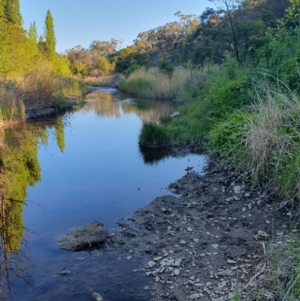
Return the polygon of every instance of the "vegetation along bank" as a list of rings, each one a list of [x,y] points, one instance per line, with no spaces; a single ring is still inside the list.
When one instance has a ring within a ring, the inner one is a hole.
[[[287,210],[297,226],[299,211],[298,211],[300,176],[299,133],[299,82],[300,2],[295,0],[285,1],[223,1],[215,1],[216,9],[208,9],[200,16],[200,22],[191,33],[181,41],[175,32],[172,41],[179,39],[171,46],[166,42],[161,44],[159,40],[166,27],[156,29],[157,39],[156,50],[149,53],[153,60],[157,59],[155,66],[141,67],[134,64],[124,72],[126,78],[120,82],[120,88],[135,95],[153,98],[169,99],[180,104],[180,115],[167,121],[145,123],[138,140],[141,147],[175,147],[182,146],[201,147],[214,156],[225,166],[234,166],[236,171],[242,171],[245,184],[262,188],[270,199],[292,207],[292,211]],[[299,296],[298,273],[289,284],[285,283],[286,279],[281,273],[287,268],[283,257],[270,251],[276,275],[268,285],[272,286],[271,291],[280,291],[279,300],[296,300]],[[296,271],[299,251],[298,245],[291,239],[282,253],[287,256],[292,274]],[[153,30],[145,34],[147,42],[153,36]],[[255,300],[264,300],[269,298],[262,294]]]
[[[63,54],[57,54],[53,18],[49,10],[46,16],[44,34],[39,37],[34,22],[27,31],[22,26],[22,21],[18,1],[7,0],[0,3],[0,51],[1,55],[0,76],[0,114],[1,122],[26,119],[26,112],[50,106],[60,106],[65,102],[67,96],[80,94],[86,86],[82,83],[105,85],[112,79],[121,89],[139,97],[173,101],[179,105],[180,115],[170,120],[145,123],[139,138],[140,147],[174,147],[183,146],[200,147],[217,158],[225,166],[234,166],[235,170],[242,172],[244,184],[258,186],[264,189],[270,199],[282,199],[293,209],[288,211],[297,224],[300,178],[299,92],[300,32],[300,0],[212,0],[214,8],[207,8],[200,16],[177,13],[178,20],[139,34],[132,45],[119,49],[121,42],[115,39],[108,41],[94,40],[88,49],[78,46],[68,50]],[[299,246],[291,240],[287,240],[284,256],[288,258],[292,277],[288,279],[278,272],[270,283],[274,290],[281,290],[282,300],[297,300],[300,291],[298,266],[299,258]],[[269,254],[281,262],[271,250]]]
[[[0,52],[1,56],[0,73],[0,120],[1,124],[9,124],[47,115],[52,114],[63,108],[71,107],[75,103],[69,100],[81,94],[85,87],[83,83],[74,77],[71,72],[69,66],[69,62],[66,55],[56,54],[56,41],[54,27],[54,21],[50,11],[47,12],[45,20],[45,30],[42,36],[38,36],[35,22],[31,24],[29,29],[25,30],[22,26],[22,17],[20,11],[19,1],[14,1],[8,0],[0,2],[0,25],[1,29],[0,38]]]

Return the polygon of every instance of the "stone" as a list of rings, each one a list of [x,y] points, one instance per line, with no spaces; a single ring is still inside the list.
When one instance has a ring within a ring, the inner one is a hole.
[[[217,244],[212,244],[212,246],[214,249],[218,249],[219,245]]]
[[[194,300],[199,298],[200,296],[200,294],[196,293],[195,293],[191,295],[190,294],[189,299]]]
[[[234,186],[233,189],[234,193],[238,195],[241,193],[241,186]]]
[[[176,259],[173,265],[177,267],[179,267],[181,263],[182,259],[183,258],[180,258]]]
[[[65,236],[58,240],[58,245],[60,249],[70,251],[78,251],[88,249],[92,247],[98,246],[102,244],[106,241],[108,232],[106,228],[103,225],[103,224],[97,221],[91,223],[84,226],[73,229],[67,232]]]
[[[180,274],[180,270],[179,269],[175,269],[173,272],[175,276],[178,276]]]
[[[181,240],[179,243],[182,245],[186,244],[186,241],[185,240]]]
[[[215,274],[217,276],[229,276],[233,273],[229,270],[223,270],[225,271],[220,271]]]
[[[153,261],[149,261],[147,264],[149,268],[151,268],[155,266],[157,264]]]
[[[188,232],[192,232],[194,230],[190,227],[188,227],[187,230]]]
[[[233,260],[229,259],[227,261],[228,264],[236,264],[237,262]]]
[[[103,301],[103,300],[102,296],[98,293],[97,292],[93,292],[92,295],[92,299],[95,301]]]

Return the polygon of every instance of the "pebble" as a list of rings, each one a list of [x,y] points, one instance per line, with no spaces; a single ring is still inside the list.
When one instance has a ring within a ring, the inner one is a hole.
[[[188,232],[192,232],[194,230],[190,227],[188,227],[187,230]]]
[[[57,272],[57,275],[60,275],[65,276],[71,273],[70,271],[66,270],[67,271],[63,271]]]
[[[181,240],[179,243],[183,245],[187,243],[186,242],[185,240]]]
[[[173,272],[175,276],[178,276],[180,274],[180,270],[179,269],[175,269]]]
[[[188,297],[192,300],[197,299],[201,296],[200,295],[199,293],[196,293],[191,295]]]
[[[234,186],[233,189],[234,193],[238,195],[241,193],[241,186]]]
[[[214,249],[218,249],[219,245],[217,244],[212,244],[212,246]]]
[[[233,273],[229,270],[225,270],[223,271],[218,272],[214,275],[219,276],[229,276]]]
[[[150,261],[147,263],[149,268],[151,268],[155,266],[157,264],[153,261]]]
[[[103,300],[102,296],[98,293],[97,292],[93,292],[92,295],[92,299],[95,301],[103,301]]]
[[[181,263],[182,259],[183,258],[179,258],[175,260],[174,266],[175,266],[179,267]]]
[[[227,261],[228,264],[236,264],[237,262],[233,260],[229,259]]]

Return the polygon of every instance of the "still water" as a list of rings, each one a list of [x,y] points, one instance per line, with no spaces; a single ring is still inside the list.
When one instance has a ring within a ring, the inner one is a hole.
[[[57,240],[71,228],[84,225],[95,220],[102,222],[110,231],[117,228],[116,221],[123,217],[129,217],[133,211],[148,204],[155,197],[170,193],[167,189],[167,185],[184,175],[186,166],[194,166],[195,172],[202,173],[206,160],[204,156],[195,154],[179,157],[167,151],[154,151],[144,152],[138,148],[138,136],[143,123],[150,120],[157,121],[162,117],[168,116],[173,109],[170,105],[150,101],[131,99],[113,89],[102,88],[87,95],[86,105],[75,112],[45,122],[1,131],[0,145],[3,150],[1,165],[3,170],[0,176],[1,216],[1,274],[0,298],[4,300],[62,300],[91,300],[92,291],[100,292],[107,301],[128,300],[151,300],[151,291],[144,288],[151,285],[151,279],[142,276],[141,268],[147,258],[129,258],[127,254],[110,255],[104,254],[99,250],[73,253],[62,251],[57,248]],[[62,271],[67,271],[68,275],[58,275]]]

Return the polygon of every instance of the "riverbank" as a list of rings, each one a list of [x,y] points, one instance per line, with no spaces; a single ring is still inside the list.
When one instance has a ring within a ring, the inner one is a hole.
[[[226,169],[215,166],[209,170],[205,176],[200,176],[193,172],[189,172],[176,182],[169,185],[171,194],[157,198],[147,206],[138,210],[127,220],[119,220],[118,225],[122,228],[114,232],[107,242],[107,252],[124,252],[128,254],[128,260],[145,253],[149,255],[148,260],[140,270],[133,271],[133,273],[140,271],[145,275],[152,278],[153,282],[152,286],[148,288],[151,292],[154,300],[254,300],[259,293],[260,299],[255,300],[274,300],[278,297],[269,285],[273,266],[266,253],[270,240],[274,250],[282,248],[288,239],[289,227],[289,220],[285,210],[287,205],[270,199],[264,192],[249,187],[242,182],[243,175],[238,175],[231,169]]]

